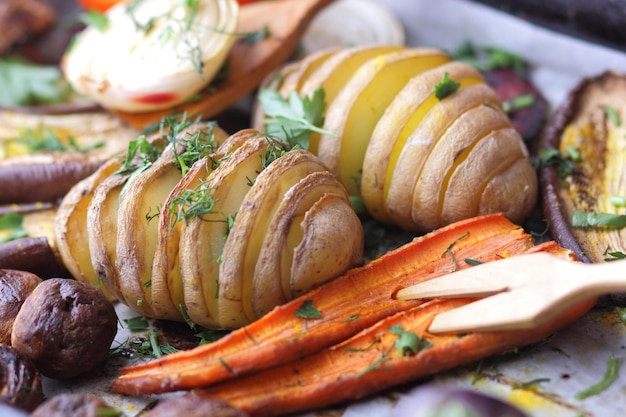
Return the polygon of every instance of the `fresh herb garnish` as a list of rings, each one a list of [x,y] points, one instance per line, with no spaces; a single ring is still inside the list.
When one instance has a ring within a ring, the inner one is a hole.
[[[502,104],[504,112],[508,114],[512,113],[516,111],[531,107],[535,102],[535,96],[529,93],[518,95],[508,100],[505,100]]]
[[[574,152],[574,148],[570,147],[570,151],[565,154],[554,148],[545,148],[540,150],[537,160],[540,167],[555,166],[560,177],[564,178],[572,172],[574,168],[574,162],[580,159],[579,153]]]
[[[172,198],[171,204],[169,205],[168,209],[171,214],[171,228],[180,220],[188,221],[190,219],[197,217],[201,218],[206,214],[214,213],[214,209],[217,202],[212,196],[213,188],[209,186],[206,181],[201,181],[198,185],[191,189],[185,189],[181,190],[180,194]]]
[[[179,310],[185,322],[189,327],[190,329],[195,330],[197,324],[193,322],[189,316],[187,311],[184,305],[183,304],[179,304]]]
[[[608,248],[607,249],[603,254],[605,257],[603,260],[606,262],[614,261],[617,260],[626,259],[626,254],[620,251],[609,251]]]
[[[83,23],[88,26],[91,26],[97,29],[98,31],[103,32],[108,28],[110,23],[108,18],[105,14],[100,12],[96,10],[88,10],[87,12],[81,13],[78,17],[79,21]]]
[[[626,197],[624,196],[617,196],[613,195],[615,196],[611,196],[609,201],[612,206],[619,207],[626,207]]]
[[[306,300],[296,311],[294,314],[297,317],[305,319],[320,319],[323,317],[321,313],[318,309],[314,307],[312,300]]]
[[[607,368],[602,380],[583,391],[579,392],[576,396],[577,399],[582,400],[594,395],[596,395],[608,388],[617,378],[618,374],[619,362],[614,356],[610,356],[607,363]]]
[[[199,346],[201,345],[213,342],[221,338],[230,332],[226,330],[206,330],[195,334],[196,337],[200,338]]]
[[[571,223],[572,227],[580,228],[593,227],[601,227],[619,229],[626,227],[626,215],[615,214],[611,213],[600,213],[596,212],[590,213],[586,213],[576,209],[573,214]]]
[[[16,56],[8,56],[0,58],[0,92],[0,106],[29,106],[41,104],[53,104],[67,101],[71,92],[69,84],[65,82],[58,67],[49,65],[38,65]]]
[[[125,319],[124,320],[129,330],[134,332],[139,331],[144,331],[148,329],[148,322],[146,318],[142,316],[136,316],[136,317]]]
[[[519,389],[534,388],[537,386],[541,383],[550,381],[550,378],[536,378],[529,381],[517,383],[513,385],[513,389]]]
[[[308,149],[310,132],[316,132],[327,135],[336,136],[334,133],[326,131],[320,128],[324,123],[325,99],[324,89],[315,90],[311,98],[307,96],[302,98],[293,91],[286,100],[278,92],[268,89],[262,89],[259,94],[259,100],[267,117],[264,122],[267,135],[287,142],[293,147],[298,147],[302,149]]]
[[[452,251],[452,249],[456,244],[459,241],[465,238],[469,235],[469,232],[467,232],[461,236],[450,243],[441,255],[441,257],[446,256],[444,255],[449,255],[451,258],[455,267],[455,270],[459,270],[459,265],[457,260],[455,256]]]
[[[519,73],[523,73],[526,69],[526,63],[523,58],[515,54],[498,48],[490,47],[478,47],[468,42],[451,54],[455,60],[464,62],[472,66],[478,70],[484,72],[497,69],[512,69]]]
[[[18,213],[9,213],[4,215],[0,216],[0,243],[5,243],[14,240],[22,238],[29,236],[27,232],[22,226],[23,222],[23,216]]]
[[[411,356],[420,352],[421,350],[426,349],[432,346],[432,344],[426,340],[419,337],[414,333],[402,329],[401,325],[395,325],[388,329],[390,332],[399,336],[394,345],[396,348],[397,355],[400,357]]]
[[[260,29],[255,31],[242,34],[240,40],[239,38],[239,43],[250,45],[256,44],[264,40],[269,38],[270,34],[270,30],[267,24]]]
[[[442,100],[456,92],[460,87],[460,83],[453,80],[449,78],[448,72],[445,72],[442,81],[438,83],[435,87],[435,95],[438,100]]]
[[[606,115],[613,123],[618,128],[621,124],[621,119],[618,112],[617,111],[614,107],[610,106],[606,106],[604,110]]]

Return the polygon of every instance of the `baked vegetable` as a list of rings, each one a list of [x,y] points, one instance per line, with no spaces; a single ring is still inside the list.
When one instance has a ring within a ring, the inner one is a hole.
[[[538,156],[543,165],[540,171],[543,197],[543,212],[550,221],[550,234],[564,246],[574,250],[580,259],[589,262],[602,262],[606,259],[616,259],[626,254],[625,205],[626,187],[623,182],[626,165],[621,152],[626,118],[626,75],[607,71],[597,76],[582,80],[570,93],[549,124]]]
[[[64,263],[72,265],[77,279],[99,283],[112,295],[146,316],[182,321],[189,319],[202,326],[213,328],[237,328],[256,319],[276,306],[342,273],[362,260],[364,243],[361,223],[351,206],[346,190],[319,159],[307,151],[290,148],[288,144],[266,136],[255,130],[243,130],[225,139],[220,135],[212,135],[205,124],[191,124],[187,128],[166,134],[164,150],[147,162],[142,155],[135,155],[133,168],[124,172],[116,171],[106,177],[104,168],[85,181],[92,195],[79,185],[69,193],[57,219],[58,238],[69,250],[63,251]],[[89,250],[76,246],[77,236],[88,235]],[[88,206],[86,216],[81,212],[80,205]]]
[[[113,386],[117,392],[135,395],[213,386],[202,394],[223,399],[254,415],[270,415],[299,411],[361,396],[491,355],[497,352],[537,341],[577,318],[592,306],[593,300],[580,305],[540,328],[508,332],[430,335],[426,330],[435,313],[467,303],[471,300],[398,301],[392,296],[399,288],[462,268],[471,267],[468,259],[484,262],[531,251],[544,250],[572,259],[572,253],[551,242],[533,247],[533,238],[498,214],[470,219],[437,230],[381,257],[273,310],[260,319],[212,343],[125,368]],[[393,346],[403,331],[420,340],[422,349],[407,353]]]
[[[239,15],[238,3],[234,0],[203,0],[181,3],[164,0],[140,1],[129,3],[123,2],[113,6],[106,11],[107,24],[103,27],[90,26],[80,33],[61,62],[64,74],[75,90],[108,108],[130,112],[140,112],[162,109],[169,109],[189,99],[208,85],[221,68],[234,41]]]
[[[318,155],[340,179],[353,196],[361,196],[369,213],[378,220],[410,230],[425,232],[462,219],[487,213],[502,212],[514,222],[519,223],[527,217],[535,204],[537,196],[537,179],[524,142],[502,109],[501,100],[478,71],[466,64],[454,61],[440,50],[421,48],[379,47],[358,47],[306,58],[298,64],[291,64],[284,68],[285,74],[277,73],[280,81],[268,82],[258,97],[262,104],[276,99],[267,92],[270,87],[284,97],[292,92],[309,97],[316,91],[323,90],[327,101],[323,129],[326,133],[311,136],[308,149]],[[265,106],[258,105],[253,120],[256,124],[264,118],[259,115]]]

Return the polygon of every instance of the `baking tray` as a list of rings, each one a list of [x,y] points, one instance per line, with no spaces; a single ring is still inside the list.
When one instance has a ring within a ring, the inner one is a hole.
[[[576,399],[576,394],[601,380],[605,372],[609,357],[614,356],[620,364],[626,361],[626,327],[613,308],[596,308],[574,324],[539,344],[464,367],[382,393],[373,397],[340,405],[335,408],[306,413],[300,416],[353,417],[360,416],[387,417],[396,401],[409,389],[425,382],[468,387],[503,398],[536,417],[599,417],[620,415],[626,395],[626,377],[622,376],[601,393],[583,400]],[[626,72],[626,55],[616,50],[579,40],[532,24],[521,19],[477,3],[458,0],[378,0],[398,16],[405,29],[407,44],[415,46],[435,46],[451,51],[468,41],[481,46],[499,47],[524,57],[532,66],[532,78],[553,108],[561,102],[567,93],[581,78],[598,74],[608,69]],[[128,361],[117,357],[95,372],[71,381],[44,380],[44,391],[49,396],[63,392],[94,392],[129,416],[140,415],[142,409],[161,397],[123,397],[111,392],[111,381]],[[120,329],[113,346],[125,343],[130,338],[145,337],[145,333],[133,333],[125,328],[123,319],[137,315],[122,304],[116,308],[120,317]]]

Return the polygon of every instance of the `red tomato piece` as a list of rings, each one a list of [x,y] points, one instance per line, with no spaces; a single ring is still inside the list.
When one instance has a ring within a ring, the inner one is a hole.
[[[95,10],[102,13],[106,12],[110,7],[124,0],[78,0],[78,2],[84,9],[89,10]]]

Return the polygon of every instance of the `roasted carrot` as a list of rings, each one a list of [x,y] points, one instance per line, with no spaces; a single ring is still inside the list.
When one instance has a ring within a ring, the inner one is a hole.
[[[594,299],[580,304],[547,323],[533,329],[501,332],[459,334],[432,334],[426,331],[436,314],[465,304],[472,299],[439,299],[417,306],[384,319],[342,343],[295,361],[252,375],[223,383],[207,389],[194,390],[194,394],[223,400],[255,417],[280,415],[322,407],[348,400],[353,400],[461,365],[473,362],[513,348],[538,342],[581,316],[593,305]],[[566,255],[570,252],[553,245],[542,249]]]
[[[398,301],[392,295],[400,288],[469,266],[467,258],[485,262],[517,254],[533,246],[533,238],[500,214],[492,214],[458,222],[425,235],[361,267],[353,269],[334,280],[294,300],[276,308],[260,319],[213,343],[173,354],[151,361],[130,366],[122,370],[122,375],[112,382],[116,392],[134,395],[156,393],[202,387],[288,362],[344,341],[358,332],[391,315],[418,306],[420,300]],[[306,318],[306,308],[320,314],[318,318]]]

